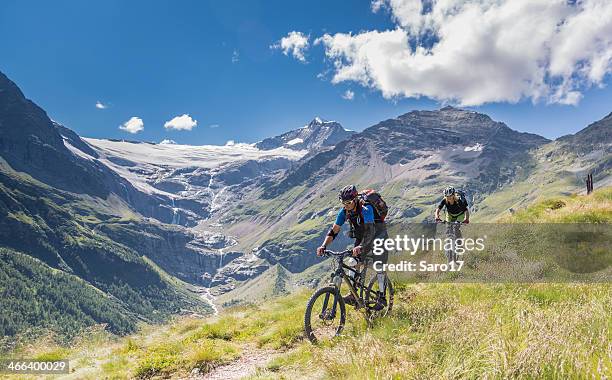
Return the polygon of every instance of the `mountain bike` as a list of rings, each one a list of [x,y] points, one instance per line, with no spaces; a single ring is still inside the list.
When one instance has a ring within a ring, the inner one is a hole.
[[[462,235],[460,230],[460,226],[465,223],[457,221],[451,222],[443,220],[440,220],[435,223],[447,224],[446,237],[451,239],[452,243],[451,248],[445,251],[445,256],[447,257],[448,263],[454,262],[458,261],[455,247],[456,243],[456,239],[461,239]]]
[[[333,258],[334,267],[329,284],[315,291],[308,302],[304,318],[304,327],[307,338],[313,343],[329,340],[341,334],[346,320],[346,305],[341,293],[342,282],[346,283],[355,303],[354,308],[362,311],[369,327],[374,319],[388,315],[392,311],[393,301],[393,288],[388,276],[384,273],[384,289],[380,289],[377,273],[375,272],[366,287],[366,278],[368,262],[363,262],[359,265],[349,265],[353,258],[351,249],[340,252],[326,250],[324,256]],[[358,266],[364,266],[363,270],[358,270]]]

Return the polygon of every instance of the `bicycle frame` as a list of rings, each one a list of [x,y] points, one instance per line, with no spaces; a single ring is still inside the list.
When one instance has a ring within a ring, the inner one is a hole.
[[[460,228],[464,223],[459,221],[455,221],[451,222],[447,221],[440,221],[436,224],[442,224],[447,225],[446,236],[452,238],[452,245],[450,250],[445,250],[445,255],[450,262],[456,260],[457,253],[456,255],[455,240],[462,237],[461,233]]]
[[[353,251],[348,250],[341,252],[326,251],[326,254],[335,256],[337,263],[337,267],[331,276],[331,283],[336,289],[336,296],[329,317],[331,318],[335,317],[337,303],[337,299],[341,296],[340,291],[342,283],[345,282],[348,287],[350,292],[358,304],[357,309],[363,309],[367,314],[367,309],[364,302],[363,294],[365,287],[364,283],[367,270],[367,264],[364,268],[363,271],[359,272],[355,269],[344,264],[343,259]],[[321,316],[327,308],[329,300],[329,294],[326,294],[324,301]],[[353,277],[348,275],[347,271],[353,272]],[[357,280],[357,274],[359,274],[359,278]]]

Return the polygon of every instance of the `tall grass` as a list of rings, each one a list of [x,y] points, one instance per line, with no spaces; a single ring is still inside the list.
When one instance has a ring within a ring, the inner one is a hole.
[[[593,285],[549,284],[525,285],[431,284],[423,287],[415,286],[414,293],[406,303],[406,296],[411,294],[411,290],[399,292],[398,306],[392,317],[382,320],[372,329],[364,333],[347,336],[328,348],[316,347],[309,367],[324,367],[324,377],[359,379],[383,378],[464,379],[497,378],[601,378],[612,373],[610,337],[612,288],[609,284]]]
[[[522,210],[517,211],[515,215],[505,217],[500,220],[510,222],[539,223],[612,223],[612,187],[606,187],[595,191],[591,194],[587,196],[579,196],[575,195],[545,199],[530,206]]]

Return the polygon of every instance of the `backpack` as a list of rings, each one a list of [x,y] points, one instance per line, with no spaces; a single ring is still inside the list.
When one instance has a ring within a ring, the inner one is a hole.
[[[360,199],[362,200],[364,204],[369,204],[373,206],[375,217],[375,222],[383,222],[388,213],[388,207],[386,203],[378,192],[372,189],[366,189],[359,194]]]
[[[468,207],[468,203],[466,194],[463,190],[459,189],[458,188],[455,192],[459,197],[458,201],[460,205],[465,205],[466,209]]]

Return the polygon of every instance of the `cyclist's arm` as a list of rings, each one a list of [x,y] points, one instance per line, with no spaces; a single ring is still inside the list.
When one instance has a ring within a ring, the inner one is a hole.
[[[467,202],[467,201],[463,204],[464,218],[464,222],[469,222],[470,213],[469,212],[469,206]]]
[[[333,224],[333,225],[328,233],[325,238],[321,246],[323,247],[327,247],[334,239],[341,229],[341,226],[337,224]]]
[[[363,238],[361,241],[360,245],[362,248],[362,252],[365,254],[372,252],[373,245],[375,234],[375,226],[373,222],[371,223],[364,223],[364,229]]]
[[[435,214],[435,218],[436,220],[440,219],[440,213],[442,209],[445,205],[445,200],[443,199],[440,203],[436,209]]]
[[[367,205],[363,207],[363,212],[364,228],[363,237],[359,245],[362,247],[362,251],[365,255],[372,251],[375,234],[374,216],[373,209],[371,205]]]
[[[346,219],[346,211],[342,207],[338,213],[335,222],[326,235],[322,244],[321,247],[327,247],[335,238],[341,230],[341,226],[345,223]]]

